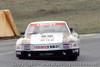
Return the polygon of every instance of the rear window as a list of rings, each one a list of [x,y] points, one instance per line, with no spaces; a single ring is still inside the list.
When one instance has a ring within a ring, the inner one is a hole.
[[[65,23],[42,23],[38,24],[30,24],[27,30],[26,29],[26,34],[32,34],[45,33],[52,33],[61,32],[65,32],[69,33],[68,28],[67,28]]]

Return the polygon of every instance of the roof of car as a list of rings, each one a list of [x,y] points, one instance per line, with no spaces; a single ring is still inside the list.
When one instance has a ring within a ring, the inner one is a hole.
[[[58,23],[62,22],[63,23],[67,23],[64,21],[39,21],[30,23],[31,24],[42,23]]]

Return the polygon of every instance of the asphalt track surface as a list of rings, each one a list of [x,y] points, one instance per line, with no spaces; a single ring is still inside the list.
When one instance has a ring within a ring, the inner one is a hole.
[[[59,59],[47,59],[49,58],[43,59],[44,58],[40,59],[37,58],[33,59],[21,59],[21,60],[16,57],[15,52],[15,45],[16,39],[10,40],[0,40],[0,67],[100,67],[100,34],[95,34],[97,35],[91,35],[81,36],[80,39],[80,55],[76,61],[70,61],[58,58]]]

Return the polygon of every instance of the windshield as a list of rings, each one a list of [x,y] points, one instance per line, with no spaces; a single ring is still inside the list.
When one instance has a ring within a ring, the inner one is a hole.
[[[58,23],[54,24],[43,24],[37,25],[39,24],[33,24],[29,25],[28,30],[27,28],[26,34],[32,34],[45,33],[52,33],[61,32],[65,32],[69,33],[68,28],[67,28],[65,23],[61,23],[57,24]]]

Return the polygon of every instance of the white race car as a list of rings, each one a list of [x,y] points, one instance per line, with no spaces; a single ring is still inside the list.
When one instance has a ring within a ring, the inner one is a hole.
[[[63,21],[40,21],[38,22],[34,22],[29,24],[24,35],[24,36],[17,40],[16,45],[16,55],[19,59],[33,57],[62,57],[60,58],[64,57],[69,59],[76,60],[79,55],[79,37],[77,33],[73,31],[73,29],[68,27],[67,22]]]

